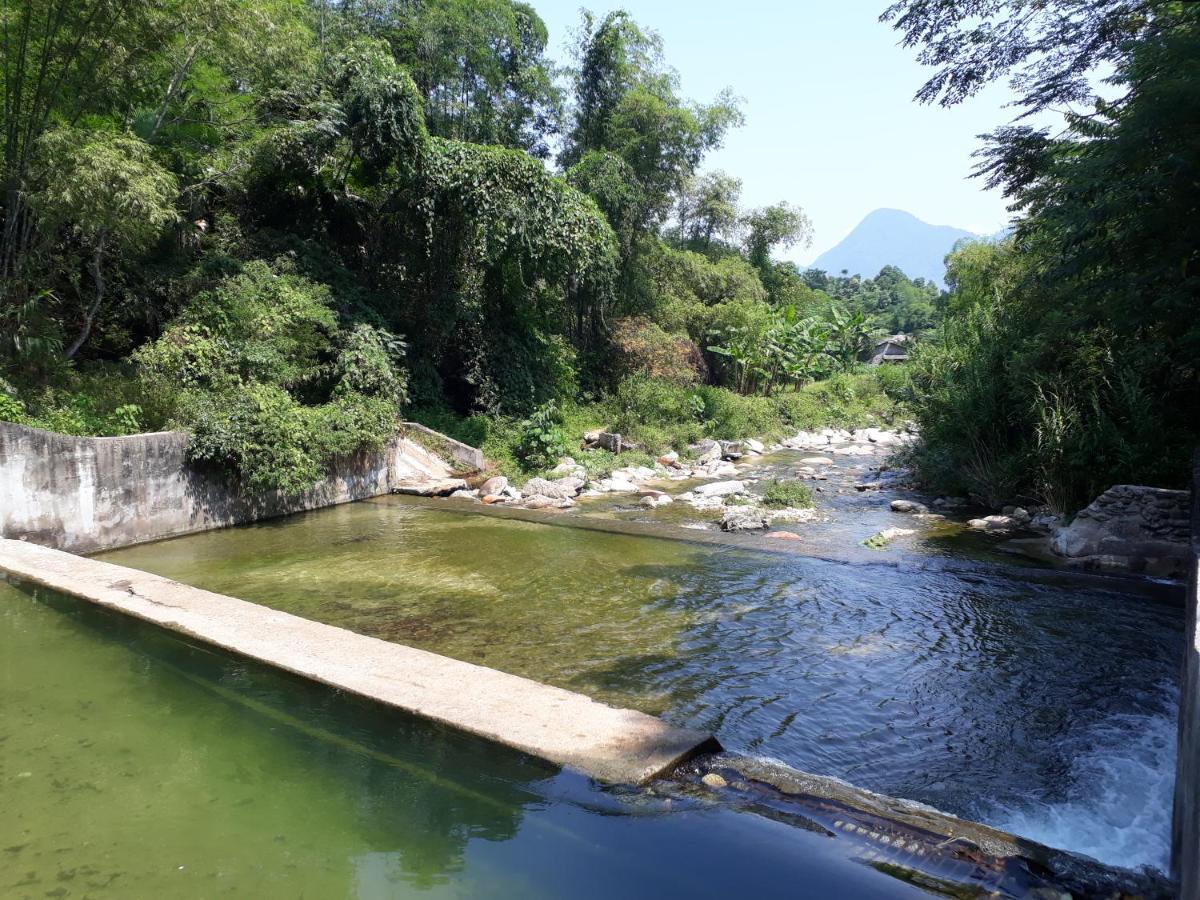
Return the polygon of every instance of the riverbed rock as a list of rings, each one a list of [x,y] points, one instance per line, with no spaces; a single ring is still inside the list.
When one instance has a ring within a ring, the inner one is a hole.
[[[798,464],[812,466],[826,466],[834,464],[832,458],[825,456],[808,456],[800,459]]]
[[[465,490],[457,490],[449,495],[449,499],[454,499],[465,500],[473,502],[480,502],[479,500],[478,491]]]
[[[672,504],[673,500],[669,495],[661,494],[653,494],[643,496],[640,501],[641,505],[648,508],[653,509]]]
[[[751,452],[758,454],[764,453],[766,449],[764,444],[756,439],[748,438],[743,441],[745,449]]]
[[[1191,521],[1188,492],[1133,485],[1117,485],[1106,491],[1076,516],[1069,527],[1057,530],[1052,542],[1054,553],[1090,568],[1133,571],[1163,577],[1186,577],[1190,558]]]
[[[744,482],[739,480],[713,482],[699,486],[693,491],[697,496],[706,498],[730,496],[746,492],[746,486]]]
[[[721,445],[715,441],[706,439],[692,445],[688,448],[691,449],[696,453],[695,461],[697,465],[701,465],[718,462],[721,458]]]
[[[736,532],[758,530],[764,530],[770,525],[767,515],[761,508],[753,506],[731,506],[724,509],[720,525],[722,530],[728,532]]]
[[[991,515],[984,517],[969,520],[967,524],[973,529],[989,532],[1005,532],[1015,530],[1022,524],[1016,519],[1010,516],[1000,515]]]
[[[670,469],[681,469],[681,464],[679,461],[679,454],[672,450],[658,457],[656,461],[658,464]]]
[[[740,459],[745,455],[743,442],[739,441],[733,441],[723,440],[718,442],[721,450],[721,458],[725,460],[732,461]]]
[[[701,779],[704,784],[713,788],[722,788],[727,786],[727,780],[717,773],[710,772],[705,774]]]
[[[465,480],[452,478],[444,479],[426,479],[418,481],[400,483],[393,488],[393,493],[415,496],[430,497],[445,497],[459,490],[468,489]]]
[[[533,478],[526,482],[523,490],[526,495],[538,495],[555,499],[569,499],[575,497],[580,491],[585,483],[581,478],[568,477],[552,481],[542,478]]]
[[[639,489],[637,484],[623,477],[618,476],[615,474],[596,483],[596,486],[599,491],[606,493],[636,493]]]
[[[893,512],[912,514],[925,514],[929,512],[928,508],[924,504],[914,501],[902,499],[896,499],[891,502],[890,507]]]
[[[575,505],[575,501],[571,498],[553,497],[537,494],[525,496],[522,504],[525,508],[534,510],[541,509],[564,509],[569,508]]]
[[[794,532],[783,530],[768,532],[767,537],[780,540],[795,541],[803,540],[802,536]]]
[[[501,496],[509,485],[508,479],[504,475],[490,477],[480,485],[479,490],[481,496]]]

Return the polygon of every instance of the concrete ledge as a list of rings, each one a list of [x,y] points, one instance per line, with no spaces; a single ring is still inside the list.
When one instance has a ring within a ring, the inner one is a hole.
[[[582,695],[421,650],[372,638],[132,569],[20,541],[0,539],[0,571],[66,593],[310,679],[494,741],[611,783],[641,783],[667,770],[699,750],[717,748],[716,740],[701,732],[673,727],[647,714],[607,706]]]

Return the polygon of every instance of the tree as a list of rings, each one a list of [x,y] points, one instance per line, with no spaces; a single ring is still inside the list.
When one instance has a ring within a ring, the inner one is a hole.
[[[788,248],[798,243],[806,247],[811,242],[812,224],[803,211],[784,202],[753,211],[744,217],[743,223],[747,231],[745,246],[750,262],[762,270],[770,265],[770,254],[775,247]]]
[[[1171,0],[970,0],[898,0],[879,17],[903,33],[903,47],[922,47],[917,57],[923,64],[941,67],[917,92],[917,100],[949,106],[959,103],[995,79],[1010,75],[1013,89],[1021,96],[1018,102],[1028,115],[1052,107],[1081,103],[1094,106],[1095,93],[1089,77],[1102,66],[1125,67],[1137,41],[1168,33],[1188,17],[1188,4]]]
[[[689,179],[680,195],[677,207],[679,235],[691,248],[704,251],[710,249],[714,236],[728,240],[732,239],[739,222],[738,202],[742,186],[742,181],[719,170]]]
[[[40,140],[38,151],[46,187],[30,197],[31,204],[47,226],[65,228],[80,241],[88,257],[88,267],[92,280],[92,298],[84,307],[78,333],[65,350],[66,359],[73,358],[89,336],[106,296],[106,270],[111,257],[140,252],[159,236],[164,226],[177,218],[173,203],[177,195],[177,180],[154,160],[148,144],[128,134],[60,129],[47,134]]]
[[[706,154],[720,146],[726,132],[743,121],[736,99],[726,90],[711,104],[686,103],[677,96],[678,75],[661,63],[661,42],[657,35],[643,32],[624,11],[616,11],[597,23],[590,14],[585,13],[576,51],[573,121],[559,163],[572,167],[590,151],[609,151],[621,157],[632,170],[643,192],[644,204],[639,217],[639,228],[643,230],[660,224]]]

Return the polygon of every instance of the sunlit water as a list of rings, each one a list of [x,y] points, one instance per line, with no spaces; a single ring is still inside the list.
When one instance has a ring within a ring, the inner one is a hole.
[[[849,850],[835,839],[755,816],[678,798],[671,802],[636,792],[603,791],[537,760],[182,641],[149,626],[38,590],[34,597],[0,582],[0,898],[270,898],[550,897],[781,896],[876,898],[929,896],[845,856]]]
[[[1146,599],[995,577],[907,571],[603,533],[417,509],[394,497],[236,529],[214,532],[106,554],[104,558],[339,625],[548,682],[715,732],[726,747],[980,819],[1116,865],[1166,865],[1176,681],[1182,642],[1182,610]]]

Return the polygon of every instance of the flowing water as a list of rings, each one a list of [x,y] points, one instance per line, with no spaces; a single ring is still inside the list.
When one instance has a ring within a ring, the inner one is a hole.
[[[280,898],[521,897],[798,896],[864,898],[930,896],[854,858],[843,841],[699,800],[597,789],[584,779],[493,744],[406,717],[210,649],[194,646],[148,625],[40,590],[32,594],[0,584],[0,898]]]
[[[987,822],[1121,866],[1166,866],[1176,686],[1182,643],[1182,609],[1142,598],[1005,577],[1003,569],[976,574],[898,569],[571,529],[418,508],[398,498],[383,498],[247,527],[207,533],[104,554],[106,559],[376,636],[542,680],[716,733],[726,747]]]

